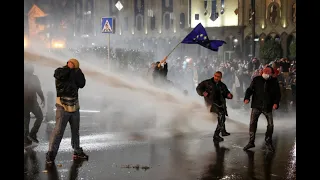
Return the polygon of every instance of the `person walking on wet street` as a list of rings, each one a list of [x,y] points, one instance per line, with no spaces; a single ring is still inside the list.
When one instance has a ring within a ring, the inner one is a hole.
[[[56,122],[55,127],[51,134],[49,145],[49,149],[46,155],[46,160],[47,164],[53,163],[57,154],[64,132],[68,122],[69,122],[71,130],[71,144],[74,151],[73,159],[88,159],[88,155],[85,154],[80,146],[79,132],[80,120],[78,93],[79,88],[83,88],[86,84],[86,80],[84,75],[79,67],[79,62],[75,59],[70,59],[64,67],[57,68],[54,73],[57,94],[56,103]]]
[[[40,97],[42,106],[44,107],[45,105],[45,100],[41,86],[38,76],[34,75],[34,67],[30,64],[25,64],[24,71],[24,143],[25,147],[31,146],[32,142],[39,143],[39,141],[37,138],[37,134],[43,120],[43,114],[41,109],[37,100],[37,95]],[[30,112],[34,114],[36,119],[34,123],[33,127],[29,133],[30,116]]]
[[[220,142],[224,140],[220,135],[219,137],[220,131],[222,136],[228,136],[231,134],[226,131],[225,125],[226,117],[224,116],[228,116],[227,112],[226,103],[226,98],[232,100],[233,96],[228,89],[226,85],[222,82],[221,83],[222,76],[222,72],[218,71],[214,74],[214,77],[203,81],[197,86],[196,90],[197,92],[200,96],[204,96],[205,102],[208,107],[210,107],[210,112],[215,113],[218,115],[218,123],[215,132],[214,131],[213,141],[218,142]]]
[[[267,67],[263,69],[263,74],[254,78],[251,83],[251,84],[247,89],[245,93],[244,103],[247,104],[250,102],[250,98],[252,95],[251,109],[252,107],[250,119],[249,136],[250,136],[249,143],[244,147],[244,151],[254,147],[255,147],[255,136],[257,128],[258,119],[261,114],[264,114],[267,120],[268,125],[267,126],[267,130],[265,134],[265,141],[267,149],[273,152],[274,148],[272,144],[272,136],[274,128],[273,119],[273,114],[272,110],[275,110],[279,108],[279,104],[281,97],[280,89],[278,79],[272,76],[272,67]]]

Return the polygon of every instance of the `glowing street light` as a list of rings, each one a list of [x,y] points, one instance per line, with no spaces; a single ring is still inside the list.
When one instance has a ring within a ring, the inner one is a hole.
[[[62,43],[54,43],[53,46],[53,48],[64,48],[64,44]]]
[[[24,48],[27,48],[28,44],[28,42],[27,38],[24,38]]]
[[[65,48],[65,44],[64,40],[53,40],[52,43],[52,48],[59,49]]]

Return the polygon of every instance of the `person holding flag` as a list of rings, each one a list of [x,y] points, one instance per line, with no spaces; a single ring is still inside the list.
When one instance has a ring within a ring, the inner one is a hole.
[[[154,84],[159,85],[161,85],[167,82],[168,65],[166,62],[167,58],[167,56],[162,60],[152,64],[153,70],[153,71],[152,75]]]

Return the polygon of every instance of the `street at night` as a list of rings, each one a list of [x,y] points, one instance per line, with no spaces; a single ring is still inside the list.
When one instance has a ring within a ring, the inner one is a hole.
[[[57,157],[55,165],[46,169],[45,156],[48,146],[48,136],[47,132],[52,128],[52,124],[44,125],[41,129],[39,135],[41,142],[33,151],[28,151],[25,155],[25,179],[79,179],[83,180],[100,179],[122,180],[126,179],[145,180],[153,179],[158,180],[184,180],[200,179],[204,180],[215,179],[263,179],[267,180],[288,179],[295,179],[295,128],[290,128],[280,131],[276,131],[274,137],[275,153],[268,153],[264,148],[264,135],[263,131],[257,133],[257,138],[256,147],[249,151],[241,150],[248,140],[248,134],[239,132],[233,133],[228,137],[220,145],[215,145],[212,140],[212,132],[198,132],[182,134],[174,136],[167,132],[158,132],[158,134],[153,134],[141,132],[137,133],[113,132],[97,132],[99,125],[93,123],[91,119],[83,118],[81,130],[81,142],[82,146],[89,156],[89,161],[75,162],[72,159],[72,150],[70,144],[70,130],[66,130],[65,135],[60,147],[60,152]]]
[[[234,180],[296,180],[296,0],[260,1],[256,0],[57,0],[24,0],[24,180]]]

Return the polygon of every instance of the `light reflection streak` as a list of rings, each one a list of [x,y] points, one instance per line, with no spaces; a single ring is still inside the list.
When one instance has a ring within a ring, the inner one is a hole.
[[[290,163],[288,167],[288,174],[287,179],[293,180],[291,179],[296,179],[296,139],[295,139],[293,147],[291,151],[290,150],[291,158]]]

